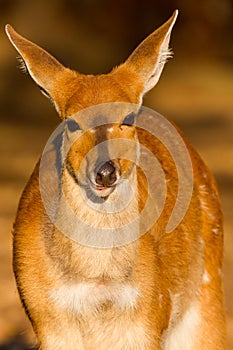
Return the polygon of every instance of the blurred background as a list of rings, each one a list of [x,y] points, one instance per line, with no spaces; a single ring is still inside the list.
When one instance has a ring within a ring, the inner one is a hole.
[[[25,184],[50,134],[58,124],[59,120],[53,107],[41,94],[33,82],[17,68],[16,52],[7,39],[4,30],[4,25],[9,22],[20,33],[49,51],[64,64],[83,73],[104,73],[127,58],[130,53],[146,36],[170,17],[175,8],[179,9],[180,13],[172,35],[171,45],[175,54],[173,59],[168,62],[158,85],[146,96],[144,103],[176,123],[183,130],[215,175],[220,190],[225,218],[225,244],[224,283],[227,318],[228,340],[228,350],[233,349],[233,204],[233,34],[233,0],[186,0],[120,0],[116,1],[104,0],[36,0],[32,1],[20,0],[0,0],[0,176],[0,349],[27,350],[34,341],[33,333],[21,306],[14,281],[11,263],[12,253],[11,230],[19,198]]]

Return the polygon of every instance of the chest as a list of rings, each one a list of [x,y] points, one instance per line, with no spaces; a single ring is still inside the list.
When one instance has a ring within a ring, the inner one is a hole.
[[[140,292],[137,287],[129,283],[111,283],[91,282],[85,283],[81,282],[73,285],[64,285],[56,289],[51,290],[49,293],[49,298],[60,308],[67,311],[84,317],[99,312],[104,304],[109,304],[114,308],[121,311],[134,309],[136,306],[137,300],[140,296]]]
[[[136,286],[129,283],[79,283],[75,285],[63,286],[58,289],[50,291],[50,298],[57,307],[75,315],[82,320],[85,326],[82,331],[83,337],[83,341],[87,350],[95,349],[104,350],[114,349],[121,350],[142,350],[147,349],[150,342],[150,338],[142,320],[138,319],[136,311],[138,300],[141,298],[140,291]]]

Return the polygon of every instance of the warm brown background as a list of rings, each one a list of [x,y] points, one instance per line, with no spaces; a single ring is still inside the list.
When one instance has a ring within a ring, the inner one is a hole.
[[[58,119],[52,107],[40,93],[30,79],[17,70],[16,53],[6,38],[3,25],[10,23],[21,33],[50,51],[65,64],[84,73],[94,73],[107,72],[113,66],[123,61],[131,51],[143,38],[166,20],[175,8],[180,8],[180,14],[171,39],[176,56],[167,65],[159,85],[146,97],[144,104],[167,116],[181,127],[205,160],[215,175],[220,189],[225,217],[225,273],[224,280],[226,300],[228,339],[228,350],[233,349],[233,214],[232,210],[233,186],[233,49],[232,35],[233,31],[233,4],[231,0],[182,0],[120,0],[116,1],[104,0],[37,0],[31,1],[21,0],[0,0],[0,157],[0,238],[0,349],[26,349],[28,344],[32,339],[32,333],[19,301],[12,272],[11,261],[11,228],[20,194],[49,135],[58,123]]]

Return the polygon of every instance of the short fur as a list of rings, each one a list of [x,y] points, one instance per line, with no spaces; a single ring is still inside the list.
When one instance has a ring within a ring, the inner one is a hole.
[[[194,177],[193,192],[189,207],[181,223],[170,234],[166,233],[166,226],[175,203],[178,185],[177,171],[174,162],[165,146],[142,130],[122,124],[122,115],[117,126],[113,125],[97,131],[104,140],[118,137],[120,131],[129,140],[137,140],[151,150],[162,166],[166,175],[167,195],[164,209],[158,220],[151,229],[135,241],[126,245],[104,249],[88,247],[71,240],[57,229],[48,217],[42,202],[39,186],[39,162],[36,167],[21,197],[14,227],[14,270],[20,296],[37,336],[41,350],[110,350],[223,350],[225,345],[225,326],[221,277],[223,240],[222,215],[215,181],[203,162],[180,132],[189,151],[192,162]],[[11,41],[22,57],[30,75],[52,100],[61,117],[65,119],[83,109],[94,105],[111,102],[127,102],[136,104],[140,107],[144,93],[149,90],[157,83],[168,55],[168,47],[171,31],[177,16],[176,11],[166,23],[144,40],[125,62],[107,75],[85,76],[66,68],[44,50],[19,35],[8,25],[6,30]],[[83,135],[80,142],[75,143],[68,154],[67,163],[63,170],[63,186],[69,202],[75,212],[108,227],[109,221],[101,214],[90,214],[89,208],[82,198],[76,176],[81,161],[96,142],[96,132],[90,132]],[[130,220],[141,211],[147,197],[147,185],[142,172],[131,162],[119,161],[116,166],[122,171],[117,175],[131,178],[135,191],[131,207],[122,215]],[[66,214],[62,202],[58,208],[59,219],[67,222]],[[115,215],[115,226],[122,218]],[[111,191],[106,202],[115,194]],[[86,181],[84,171],[82,181]]]

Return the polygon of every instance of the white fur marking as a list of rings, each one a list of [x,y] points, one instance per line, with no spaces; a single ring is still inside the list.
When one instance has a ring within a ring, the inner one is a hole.
[[[176,326],[170,328],[164,335],[162,347],[163,350],[196,350],[195,345],[199,323],[200,323],[200,314],[198,305],[195,303],[193,303],[186,312],[182,318]]]
[[[209,207],[208,198],[204,197],[201,197],[200,195],[200,205],[203,210],[204,211],[206,212],[210,219],[214,221],[216,219],[215,215],[211,212]],[[202,189],[202,193],[204,194],[204,192]]]
[[[209,192],[205,184],[203,184],[199,186],[199,189],[202,194],[208,194]]]
[[[207,174],[204,170],[203,172],[203,176],[206,180],[207,176]]]
[[[80,283],[76,285],[64,286],[57,290],[52,290],[50,293],[50,298],[56,302],[61,308],[65,308],[81,314],[93,312],[96,312],[99,306],[104,303],[108,301],[112,302],[115,306],[121,309],[129,309],[134,307],[139,294],[138,289],[130,285],[117,283],[118,284],[108,284],[86,283]]]
[[[217,227],[215,228],[213,228],[212,231],[214,234],[218,234],[219,232],[219,228]]]
[[[202,283],[205,284],[209,284],[211,282],[211,278],[207,271],[208,270],[205,270],[202,277]]]

